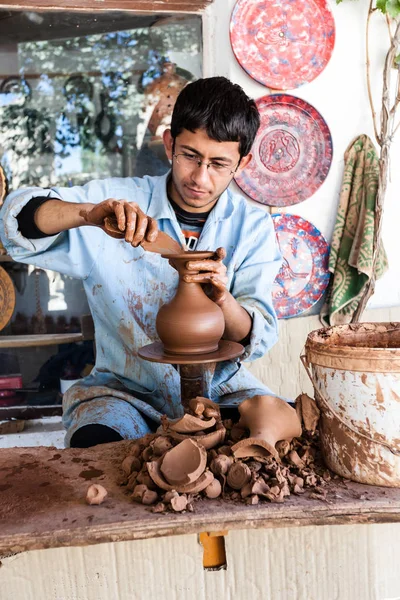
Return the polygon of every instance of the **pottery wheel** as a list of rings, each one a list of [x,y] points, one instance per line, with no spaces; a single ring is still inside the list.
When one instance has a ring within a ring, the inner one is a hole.
[[[165,353],[163,345],[160,341],[140,348],[138,352],[139,356],[145,360],[161,363],[172,364],[199,364],[217,362],[234,359],[243,354],[245,348],[240,344],[235,342],[224,340],[220,340],[218,350],[214,352],[205,354],[176,354],[176,355]]]
[[[11,278],[5,270],[0,266],[0,330],[4,329],[10,320],[14,311],[16,300],[15,292],[13,283]]]

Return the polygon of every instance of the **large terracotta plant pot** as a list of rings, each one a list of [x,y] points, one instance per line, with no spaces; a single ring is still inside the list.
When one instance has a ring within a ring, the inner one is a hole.
[[[176,294],[172,300],[160,308],[156,320],[156,326],[157,332],[164,346],[165,353],[172,354],[204,354],[218,351],[218,344],[223,334],[225,326],[224,317],[221,309],[211,300],[207,297],[200,283],[187,283],[184,278],[189,272],[186,267],[186,263],[192,260],[203,260],[214,257],[214,252],[183,252],[179,254],[163,254],[163,258],[168,258],[179,273],[179,282]]]

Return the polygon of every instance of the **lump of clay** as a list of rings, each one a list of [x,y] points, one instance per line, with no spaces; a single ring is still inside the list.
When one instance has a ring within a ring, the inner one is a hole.
[[[228,485],[232,488],[236,490],[240,490],[243,486],[249,482],[251,478],[251,471],[249,467],[244,463],[238,462],[233,464],[230,468],[228,472],[227,479]]]
[[[146,485],[142,484],[138,484],[134,489],[132,494],[132,498],[134,501],[139,502],[145,505],[150,505],[155,504],[158,500],[158,494],[153,490],[149,490]]]
[[[215,479],[206,487],[204,491],[206,496],[211,499],[212,499],[216,498],[220,496],[222,492],[222,488],[221,484],[218,480],[218,479],[213,478]]]
[[[280,398],[267,395],[257,395],[244,401],[239,407],[241,417],[239,423],[250,430],[250,436],[238,442],[231,448],[235,458],[256,457],[266,457],[271,455],[279,461],[279,454],[274,445],[281,440],[291,441],[294,437],[300,436],[302,432],[301,424],[295,410],[286,402]]]
[[[102,503],[105,499],[107,495],[107,491],[102,485],[98,484],[91,484],[88,489],[86,495],[86,500],[87,504],[92,505],[98,505]]]
[[[132,472],[136,471],[140,471],[141,467],[141,462],[138,457],[130,455],[128,455],[123,461],[121,465],[122,470],[123,470],[128,477],[130,476]]]

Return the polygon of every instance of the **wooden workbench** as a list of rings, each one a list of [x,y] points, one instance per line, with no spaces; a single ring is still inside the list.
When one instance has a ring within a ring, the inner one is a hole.
[[[0,449],[0,555],[34,549],[95,544],[101,542],[129,540],[218,530],[247,529],[311,525],[400,521],[400,489],[367,486],[337,479],[329,483],[327,501],[312,499],[302,496],[292,496],[282,504],[261,503],[255,507],[220,499],[195,502],[193,513],[173,514],[153,514],[149,508],[132,502],[125,488],[120,485],[123,475],[119,465],[133,442],[124,441],[85,449],[58,449],[50,447]],[[107,500],[101,506],[90,506],[85,503],[86,490],[90,482],[99,482],[107,488],[109,493]]]

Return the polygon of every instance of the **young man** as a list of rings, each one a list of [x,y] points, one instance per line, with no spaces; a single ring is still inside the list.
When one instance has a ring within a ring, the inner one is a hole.
[[[245,359],[260,358],[277,341],[277,322],[271,300],[271,288],[281,262],[271,218],[268,214],[227,189],[235,174],[247,165],[251,157],[250,152],[259,124],[259,115],[254,101],[248,98],[239,86],[222,77],[197,80],[183,89],[176,102],[170,130],[164,132],[164,143],[172,169],[165,177],[115,178],[93,181],[82,187],[43,189],[31,188],[14,192],[7,198],[0,214],[0,236],[9,254],[17,260],[82,279],[94,321],[96,337],[96,365],[92,373],[64,395],[64,423],[67,429],[66,445],[81,447],[118,439],[140,437],[158,425],[163,414],[173,418],[181,415],[179,375],[173,366],[148,362],[138,358],[137,349],[157,340],[155,321],[159,307],[174,296],[178,279],[177,273],[161,255],[144,251],[140,244],[143,239],[154,240],[160,229],[181,242],[186,240],[198,250],[217,250],[218,261],[191,261],[187,268],[200,272],[191,279],[208,285],[211,298],[223,309],[226,325],[224,338],[245,344]],[[237,404],[248,397],[269,392],[238,360],[218,364],[208,390],[210,397],[221,404]],[[107,215],[115,215],[126,239],[117,240],[105,234],[103,224]]]

